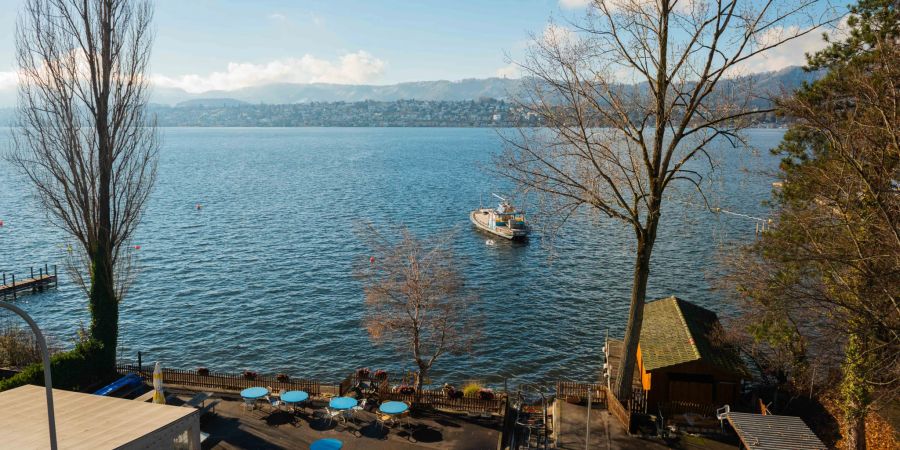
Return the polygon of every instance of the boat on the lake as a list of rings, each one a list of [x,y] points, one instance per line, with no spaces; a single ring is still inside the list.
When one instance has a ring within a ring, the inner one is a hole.
[[[477,228],[485,232],[511,240],[525,239],[528,235],[529,229],[524,212],[518,211],[510,204],[508,200],[496,194],[492,194],[502,201],[497,208],[480,208],[475,210],[470,213],[470,220]]]

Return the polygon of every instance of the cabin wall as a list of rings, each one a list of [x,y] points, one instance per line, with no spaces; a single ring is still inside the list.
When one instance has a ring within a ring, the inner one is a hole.
[[[734,405],[739,398],[741,377],[734,374],[729,374],[703,363],[697,362],[691,362],[683,364],[650,371],[648,374],[650,390],[646,390],[648,409],[648,413],[656,413],[660,402],[681,402],[722,405],[727,404]]]

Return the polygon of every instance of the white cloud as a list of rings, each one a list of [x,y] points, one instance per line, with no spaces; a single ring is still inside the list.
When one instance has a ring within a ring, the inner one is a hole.
[[[779,70],[791,66],[804,65],[806,62],[804,54],[821,50],[827,45],[822,38],[820,31],[813,31],[784,43],[767,51],[757,55],[741,63],[737,69],[741,73],[754,73]],[[799,33],[800,29],[796,27],[790,27],[784,28],[776,27],[769,30],[760,37],[760,45],[772,44]]]
[[[559,4],[561,8],[568,9],[576,9],[583,8],[590,4],[592,0],[559,0]]]
[[[283,14],[279,13],[273,13],[268,16],[268,18],[274,21],[284,21],[288,18]]]
[[[15,88],[17,85],[17,73],[14,71],[7,72],[0,72],[0,90],[11,89]]]
[[[575,42],[577,40],[577,36],[573,30],[567,27],[556,24],[552,22],[546,25],[542,33],[542,39],[546,42],[551,43],[566,44]]]
[[[513,63],[509,64],[509,65],[499,68],[495,71],[495,76],[502,78],[517,78],[521,77],[521,71],[519,66]]]
[[[155,85],[165,87],[177,87],[193,93],[203,92],[211,90],[232,90],[252,86],[274,83],[321,83],[356,84],[372,82],[382,74],[386,66],[385,62],[364,51],[346,54],[335,61],[320,59],[308,54],[300,58],[281,59],[261,64],[230,62],[225,72],[214,72],[207,75],[192,74],[175,77],[170,77],[163,75],[155,75],[150,77]]]

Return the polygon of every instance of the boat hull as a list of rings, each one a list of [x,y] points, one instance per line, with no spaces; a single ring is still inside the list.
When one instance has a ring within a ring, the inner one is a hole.
[[[470,212],[470,220],[475,227],[484,232],[510,240],[516,240],[525,239],[528,234],[528,229],[511,229],[507,227],[496,227],[492,228],[490,224],[491,210],[489,209],[479,209]]]

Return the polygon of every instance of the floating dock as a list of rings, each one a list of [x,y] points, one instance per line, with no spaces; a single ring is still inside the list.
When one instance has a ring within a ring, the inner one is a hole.
[[[53,265],[53,273],[51,274],[47,265],[38,269],[37,273],[31,268],[29,278],[17,279],[15,274],[2,273],[2,284],[0,284],[0,297],[6,298],[8,296],[15,298],[20,291],[35,292],[40,292],[48,288],[57,286],[57,267]]]

